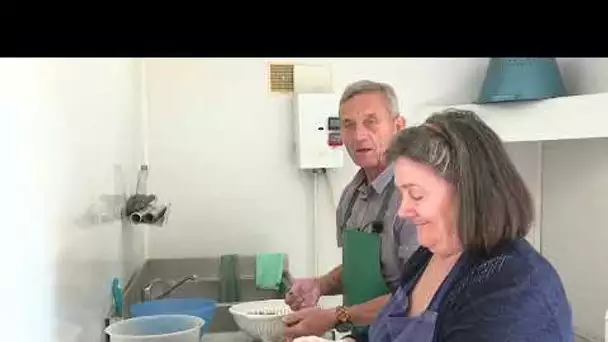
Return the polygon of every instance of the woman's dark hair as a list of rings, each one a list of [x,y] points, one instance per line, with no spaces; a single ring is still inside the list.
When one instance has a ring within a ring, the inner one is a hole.
[[[458,234],[464,248],[469,251],[482,254],[489,254],[494,247],[503,242],[527,236],[534,217],[533,200],[522,178],[507,153],[499,136],[473,112],[459,109],[448,109],[442,112],[433,114],[421,125],[405,129],[396,136],[388,152],[388,156],[391,161],[403,157],[432,167],[437,174],[455,187],[458,207]]]

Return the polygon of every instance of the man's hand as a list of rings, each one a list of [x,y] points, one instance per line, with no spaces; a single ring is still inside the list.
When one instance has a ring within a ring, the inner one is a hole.
[[[285,325],[284,332],[284,336],[288,342],[292,341],[296,338],[306,336],[321,336],[332,329],[337,322],[334,309],[306,308],[288,315],[283,318],[283,321]]]
[[[290,306],[293,311],[297,311],[306,308],[311,308],[316,306],[321,295],[320,281],[316,278],[307,278],[305,279],[300,279],[296,280],[287,294],[285,300],[286,304]]]
[[[315,336],[307,336],[305,337],[301,337],[297,338],[292,342],[329,342],[334,341]],[[341,340],[343,342],[355,342],[355,340],[351,338],[346,338]]]

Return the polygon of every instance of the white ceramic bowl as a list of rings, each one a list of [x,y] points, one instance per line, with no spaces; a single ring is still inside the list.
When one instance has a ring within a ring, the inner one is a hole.
[[[283,325],[282,318],[286,315],[292,312],[288,305],[281,299],[268,300],[245,302],[231,306],[229,310],[240,329],[250,335],[255,339],[259,339],[265,342],[283,342]]]

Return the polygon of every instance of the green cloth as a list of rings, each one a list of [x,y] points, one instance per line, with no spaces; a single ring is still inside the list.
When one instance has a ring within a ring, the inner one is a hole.
[[[219,292],[219,302],[236,302],[240,301],[241,295],[241,289],[239,279],[238,255],[232,254],[230,255],[223,255],[220,257],[219,274],[220,281]]]
[[[273,290],[282,290],[283,281],[284,261],[284,254],[280,253],[261,253],[256,255],[256,285],[258,289]]]

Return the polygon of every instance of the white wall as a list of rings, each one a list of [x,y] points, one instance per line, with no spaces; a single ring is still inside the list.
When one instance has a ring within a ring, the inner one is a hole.
[[[101,341],[103,319],[110,307],[109,287],[112,276],[127,277],[143,262],[143,234],[130,227],[122,228],[118,222],[90,226],[82,218],[90,205],[95,204],[101,194],[120,194],[123,187],[133,189],[137,165],[141,159],[141,146],[139,114],[139,65],[137,61],[125,59],[23,59],[0,61],[0,109],[3,120],[2,129],[3,162],[2,173],[5,216],[1,253],[3,278],[0,289],[4,304],[0,314],[4,341]],[[115,171],[122,168],[124,179]]]
[[[605,222],[608,163],[608,139],[593,139],[591,140],[544,142],[542,150],[542,226],[541,251],[556,267],[565,284],[575,315],[575,324],[579,335],[598,341],[604,341],[604,318],[608,305],[608,273],[603,272],[603,265],[608,259],[608,226]],[[560,60],[560,65],[567,88],[571,94],[588,94],[608,91],[608,58],[569,58]],[[605,122],[589,122],[590,125],[608,124],[608,117]],[[580,119],[584,120],[583,112]]]
[[[75,222],[101,194],[133,190],[136,170],[141,159],[138,63],[130,60],[3,60],[0,64],[0,106],[2,116],[3,196],[5,215],[2,252],[3,278],[0,287],[7,309],[0,313],[4,333],[28,331],[29,335],[10,336],[11,341],[54,341],[54,327],[67,335],[72,327],[81,333],[77,341],[94,341],[101,336],[101,322],[110,305],[108,290],[112,275],[128,276],[142,261],[144,254],[141,230],[113,223],[84,227]],[[310,275],[313,271],[310,241],[312,183],[308,176],[294,168],[290,96],[269,93],[266,81],[266,61],[243,59],[180,60],[152,60],[148,65],[150,93],[150,189],[174,204],[169,222],[164,228],[152,227],[149,236],[149,252],[152,257],[196,256],[267,251],[288,251],[295,276]],[[608,158],[602,157],[608,144],[602,140],[567,143],[545,143],[541,151],[534,142],[507,146],[538,200],[542,198],[542,250],[556,266],[565,283],[573,304],[577,328],[585,335],[598,338],[603,332],[603,314],[608,304],[608,277],[601,273],[602,262],[608,258],[604,245],[608,238],[603,232],[603,203],[608,183],[602,172],[608,165]],[[340,92],[347,83],[364,77],[389,82],[396,86],[405,116],[421,104],[469,103],[476,97],[487,63],[486,59],[438,59],[334,60],[301,60],[297,62],[324,63],[331,67],[334,92]],[[356,170],[351,163],[330,174],[333,197],[322,186],[321,229],[325,234],[320,247],[321,273],[339,262],[330,196],[336,202],[341,189]],[[569,59],[560,61],[571,93],[608,91],[607,60]],[[117,164],[124,170],[123,178],[115,173]]]
[[[312,184],[309,175],[297,170],[293,163],[293,122],[291,112],[291,96],[269,93],[266,75],[267,61],[260,59],[182,59],[178,60],[153,60],[148,63],[150,94],[150,164],[154,174],[150,179],[151,190],[165,195],[173,204],[169,225],[161,229],[152,229],[149,238],[150,257],[173,257],[227,253],[254,253],[260,251],[284,251],[289,253],[293,273],[299,277],[313,273],[310,240]],[[398,92],[403,110],[425,103],[459,102],[473,99],[483,78],[486,59],[393,59],[379,60],[351,59],[333,60],[298,60],[302,62],[327,64],[331,67],[334,92],[339,92],[349,83],[360,78],[369,78],[392,83]],[[320,251],[322,272],[339,263],[339,252],[336,247],[332,206],[322,202],[324,241]],[[340,190],[356,170],[350,163],[343,169],[331,174],[335,201],[339,199]],[[327,202],[329,197],[322,187],[321,200]]]
[[[608,225],[606,221],[606,193],[608,193],[608,179],[605,174],[608,169],[608,140],[583,140],[546,143],[543,149],[543,212],[542,251],[556,266],[565,284],[576,315],[576,323],[580,332],[593,338],[602,338],[604,331],[604,316],[608,307],[608,275],[604,271],[608,253],[606,246],[608,239]]]
[[[298,276],[309,275],[313,272],[310,239],[312,185],[309,177],[296,169],[292,162],[293,147],[290,96],[269,93],[266,77],[266,64],[272,60],[250,59],[155,60],[148,63],[151,100],[150,129],[150,156],[153,173],[150,183],[154,191],[165,194],[174,204],[170,223],[164,228],[152,230],[149,236],[149,249],[151,257],[169,257],[215,255],[222,253],[254,253],[260,251],[284,251],[290,253],[292,272]],[[608,158],[601,157],[608,144],[600,140],[569,143],[510,143],[507,148],[530,187],[537,202],[538,225],[543,224],[542,250],[556,266],[564,280],[573,303],[577,328],[582,334],[593,337],[601,336],[603,331],[603,312],[608,306],[608,277],[596,269],[608,256],[603,247],[608,239],[601,231],[603,212],[601,205],[608,183],[602,172],[608,165]],[[395,86],[406,118],[418,105],[471,103],[475,99],[484,76],[487,59],[439,59],[273,59],[277,61],[328,65],[332,71],[333,90],[339,94],[347,83],[363,78],[389,82]],[[339,262],[339,252],[335,246],[334,208],[329,199],[337,200],[342,188],[356,170],[348,161],[345,168],[331,172],[332,196],[321,186],[322,240],[319,245],[321,273]],[[564,78],[571,95],[608,91],[608,63],[606,59],[559,59]]]

